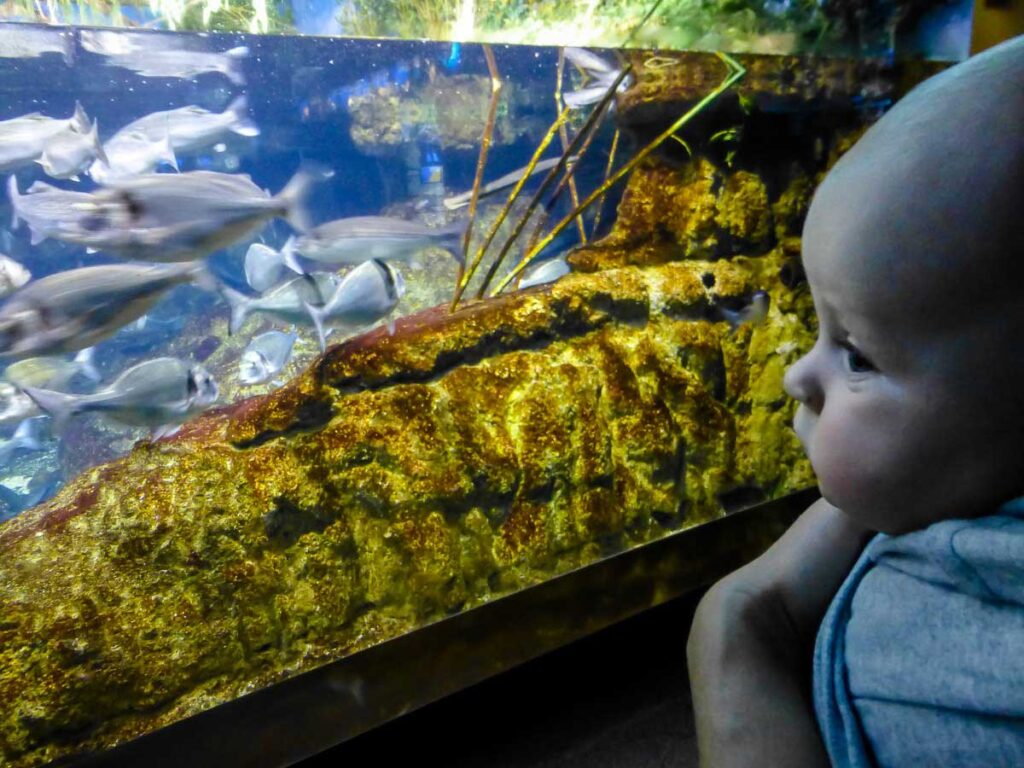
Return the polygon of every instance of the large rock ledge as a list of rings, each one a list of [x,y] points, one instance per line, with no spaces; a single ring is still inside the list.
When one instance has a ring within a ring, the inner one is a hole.
[[[799,232],[815,184],[863,128],[857,110],[827,107],[840,94],[850,99],[861,75],[845,63],[811,62],[790,93],[771,72],[799,71],[800,60],[751,58],[747,96],[686,130],[630,175],[611,235],[571,255],[574,273],[555,284],[468,305],[451,315],[443,305],[401,319],[393,336],[381,328],[336,346],[280,390],[208,413],[168,440],[137,445],[125,458],[83,472],[52,501],[0,526],[0,750],[4,765],[30,766],[90,749],[103,749],[269,684],[684,527],[698,525],[729,510],[813,484],[810,469],[789,426],[793,406],[782,393],[782,372],[814,338],[813,311],[799,263]],[[635,88],[620,99],[619,117],[641,133],[659,131],[691,98],[720,80],[724,65],[712,56],[700,72],[642,54]],[[768,290],[772,305],[766,322],[733,328],[722,319],[760,289]],[[716,124],[733,139],[714,141]],[[645,90],[659,82],[659,103]]]
[[[111,745],[290,675],[625,548],[720,515],[725,505],[807,486],[811,475],[785,425],[790,415],[778,385],[786,357],[809,332],[779,278],[782,251],[754,259],[675,263],[574,275],[554,285],[469,306],[453,315],[440,308],[404,318],[392,337],[382,329],[338,346],[283,390],[199,418],[171,440],[139,445],[126,458],[86,472],[54,500],[0,527],[0,694],[5,702],[0,741],[6,763],[32,765],[81,749]],[[700,319],[762,287],[778,296],[768,323],[732,332],[727,323]]]

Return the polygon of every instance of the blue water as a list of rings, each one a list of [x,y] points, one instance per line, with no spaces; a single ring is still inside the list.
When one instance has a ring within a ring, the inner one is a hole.
[[[104,32],[107,36],[125,34],[187,50],[221,52],[244,45],[250,52],[242,63],[245,85],[233,83],[218,71],[190,77],[152,77],[115,65],[117,60],[85,50],[78,31],[69,31],[74,45],[64,55],[49,52],[33,58],[0,58],[0,121],[35,112],[66,119],[79,101],[105,141],[124,125],[151,112],[195,105],[219,113],[241,93],[248,96],[250,116],[260,129],[258,137],[231,136],[220,145],[178,156],[180,171],[209,170],[249,174],[258,185],[276,194],[303,164],[315,163],[335,171],[332,178],[316,187],[306,206],[314,224],[349,216],[382,214],[426,218],[432,226],[441,222],[440,195],[462,193],[472,186],[479,147],[448,148],[428,124],[403,126],[403,145],[366,150],[352,140],[350,98],[385,93],[402,98],[416,95],[438,78],[488,74],[481,46],[468,44],[211,34],[189,35]],[[226,337],[227,306],[216,294],[189,286],[174,289],[147,315],[144,327],[129,327],[96,346],[96,361],[105,385],[130,365],[165,354],[209,365],[221,388],[220,405],[272,389],[316,358],[315,333],[302,327],[292,362],[274,381],[256,389],[238,386],[236,367],[245,340],[266,329],[289,330],[288,324],[265,319],[245,326],[242,339]],[[20,450],[0,465],[0,519],[16,513],[26,504],[43,500],[81,470],[122,454],[147,433],[87,414],[51,435],[41,450]],[[506,90],[516,92],[511,118],[523,131],[514,141],[492,145],[484,181],[524,166],[556,112],[553,97],[557,51],[545,48],[494,46]],[[9,205],[0,214],[0,250],[29,269],[34,278],[77,267],[120,261],[116,257],[49,239],[33,247],[27,227],[9,228]],[[244,240],[210,257],[209,268],[224,284],[251,294],[242,269],[247,245],[258,240],[278,249],[292,231],[283,220],[269,222],[256,239]],[[400,314],[449,299],[451,291],[415,291],[428,278],[454,287],[455,266],[434,260],[443,275],[409,271],[404,276],[415,298],[398,305]],[[591,190],[603,176],[612,129],[606,124],[577,175],[582,189]],[[90,191],[97,185],[86,176],[79,182],[49,180],[37,164],[15,171],[22,194],[37,179],[68,190]],[[568,230],[544,256],[551,257],[576,243],[575,228]],[[3,34],[43,30],[25,25],[0,24]],[[88,393],[94,385],[77,376],[67,389]],[[613,199],[604,205],[602,232],[612,223]],[[0,443],[14,433],[15,424],[0,426]],[[565,194],[554,211],[557,218],[569,210]],[[487,206],[501,205],[504,194],[487,200]],[[558,156],[557,139],[544,157]]]

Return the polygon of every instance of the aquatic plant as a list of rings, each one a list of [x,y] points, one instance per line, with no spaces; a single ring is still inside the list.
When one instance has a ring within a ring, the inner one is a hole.
[[[491,142],[496,118],[502,84],[493,52],[490,46],[484,44],[483,49],[488,67],[491,83],[491,94],[489,102],[487,120],[481,142],[469,206],[468,221],[462,243],[463,265],[468,257],[470,241],[477,211],[478,199]]]
[[[728,75],[719,85],[621,167],[572,211],[568,214],[543,238],[526,252],[518,264],[503,279],[490,295],[497,295],[528,266],[539,253],[553,241],[555,237],[579,215],[607,192],[610,187],[623,178],[664,142],[720,96],[745,76],[747,70],[729,55],[719,52],[718,57],[728,66]],[[496,271],[501,259],[508,250],[504,249],[497,257],[481,289],[481,294],[485,291],[490,279]],[[609,91],[614,92],[617,82]]]

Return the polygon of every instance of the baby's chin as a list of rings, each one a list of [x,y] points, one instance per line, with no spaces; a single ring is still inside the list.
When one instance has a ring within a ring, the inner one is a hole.
[[[819,492],[826,501],[863,528],[892,536],[903,534],[922,527],[907,519],[904,509],[893,508],[890,498],[883,494],[873,495],[862,485],[855,490],[839,488],[830,485],[827,479],[819,476]]]

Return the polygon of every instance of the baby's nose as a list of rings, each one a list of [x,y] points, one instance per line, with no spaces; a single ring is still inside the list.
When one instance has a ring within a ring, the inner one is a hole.
[[[802,357],[789,367],[784,376],[783,383],[786,393],[816,413],[820,413],[823,403],[823,390],[819,379],[816,375],[812,352]]]

